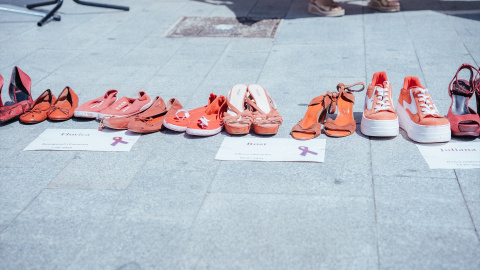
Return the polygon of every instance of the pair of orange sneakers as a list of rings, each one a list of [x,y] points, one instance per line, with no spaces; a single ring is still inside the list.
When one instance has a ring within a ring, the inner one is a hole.
[[[226,98],[223,96],[218,96],[212,93],[211,93],[209,97],[207,105],[188,111],[182,107],[173,114],[166,117],[163,121],[163,125],[169,129],[178,132],[185,132],[190,135],[197,136],[211,136],[220,133],[223,128],[223,118],[227,108]]]
[[[446,142],[451,139],[450,124],[448,120],[440,114],[433,101],[428,90],[423,87],[418,78],[411,76],[405,78],[403,87],[401,90],[395,111],[392,102],[392,88],[385,72],[381,71],[374,74],[372,80],[368,87],[365,99],[365,105],[361,123],[361,132],[365,135],[379,137],[390,137],[399,135],[399,127],[406,131],[409,138],[416,142],[425,143]]]

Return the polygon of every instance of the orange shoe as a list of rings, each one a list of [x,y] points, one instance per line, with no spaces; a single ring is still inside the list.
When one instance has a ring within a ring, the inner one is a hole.
[[[222,130],[224,125],[223,121],[223,117],[226,111],[228,106],[226,102],[226,98],[223,96],[219,96],[209,105],[206,108],[202,113],[196,115],[195,121],[190,122],[186,130],[186,134],[197,136],[211,136],[217,134]]]
[[[168,101],[165,109],[163,110],[158,109],[154,110],[148,110],[147,109],[148,113],[142,113],[141,115],[135,116],[134,120],[128,124],[128,130],[139,133],[150,133],[160,131],[163,127],[163,122],[166,116],[174,115],[178,110],[183,109],[183,107],[177,99],[173,98]]]
[[[118,116],[122,117],[132,115],[144,111],[152,105],[153,101],[144,91],[139,91],[139,98],[133,98],[123,97],[118,100],[107,108],[99,112],[98,111],[97,120],[99,120],[104,117],[109,116]]]
[[[38,97],[34,103],[32,108],[28,110],[23,114],[19,118],[21,122],[30,124],[37,123],[41,122],[47,119],[49,110],[56,100],[56,98],[53,94],[49,88]]]
[[[99,112],[107,108],[114,103],[117,99],[117,95],[118,91],[113,89],[106,92],[105,95],[92,100],[88,101],[81,105],[75,110],[74,115],[75,117],[86,118],[97,118]]]
[[[186,132],[187,128],[191,122],[196,122],[200,116],[196,116],[204,112],[205,112],[206,108],[217,98],[217,95],[211,93],[208,100],[208,105],[194,109],[195,110],[187,111],[183,109],[183,108],[177,111],[173,114],[168,116],[164,119],[163,125],[167,128],[174,131],[181,132]]]
[[[399,127],[398,118],[392,103],[393,98],[392,95],[392,88],[384,71],[373,74],[372,82],[368,86],[365,98],[365,105],[361,123],[361,131],[364,135],[369,136],[384,137],[397,136],[399,132]]]
[[[335,120],[328,118],[324,126],[324,131],[327,136],[336,137],[344,137],[350,135],[354,133],[356,129],[356,123],[353,117],[353,106],[355,101],[355,97],[353,92],[358,92],[363,91],[365,86],[363,82],[358,82],[354,84],[345,86],[343,83],[337,84],[338,97],[334,98],[332,96],[332,101],[336,100],[336,104],[338,107],[338,114]],[[355,90],[351,88],[358,85],[362,85],[361,89]],[[333,106],[333,112],[335,109],[335,102],[330,106]]]
[[[48,113],[48,119],[55,121],[62,121],[67,120],[73,117],[74,111],[78,105],[78,97],[74,91],[70,87],[66,86],[60,94],[55,102],[51,107]]]
[[[161,97],[158,96],[154,98],[151,106],[144,111],[138,112],[128,116],[107,116],[100,119],[99,128],[100,132],[104,127],[112,128],[110,129],[124,130],[128,129],[129,123],[133,121],[136,117],[151,116],[156,114],[157,112],[166,110],[166,105]]]
[[[409,138],[416,142],[425,143],[448,142],[451,138],[450,124],[447,118],[443,117],[436,108],[427,89],[422,86],[417,78],[412,76],[413,77],[405,77],[404,84],[399,97],[397,107],[397,111],[399,119],[400,127],[406,131]]]
[[[321,132],[321,127],[325,120],[327,113],[331,108],[332,102],[331,96],[327,94],[316,97],[312,99],[308,106],[307,110],[302,120],[297,123],[291,130],[291,134],[294,139],[301,140],[308,140],[320,136]]]
[[[252,110],[253,116],[253,127],[256,134],[263,135],[273,135],[277,133],[280,126],[283,122],[282,116],[278,113],[276,104],[273,99],[265,89],[261,86],[257,84],[252,84],[248,86],[248,93],[247,102],[250,106]]]
[[[227,101],[228,109],[223,119],[225,126],[226,132],[230,134],[238,135],[247,134],[249,133],[253,121],[252,116],[252,112],[246,108],[246,98],[248,93],[247,89],[247,85],[242,84],[234,85],[227,95]]]

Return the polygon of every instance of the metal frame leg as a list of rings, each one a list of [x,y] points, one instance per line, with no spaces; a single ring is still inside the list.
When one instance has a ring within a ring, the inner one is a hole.
[[[12,12],[29,15],[44,17],[46,14],[44,13],[36,12],[25,10],[12,9],[10,8],[0,7],[0,11],[5,11]],[[61,20],[61,16],[56,14],[53,17],[54,20],[59,21]]]
[[[63,3],[63,0],[55,0],[53,1],[43,2],[39,3],[26,5],[26,7],[30,9],[33,8],[46,5],[56,4],[56,6],[49,12],[38,22],[37,23],[38,26],[42,26],[47,20],[54,16],[55,12],[59,10]]]
[[[108,4],[98,3],[90,2],[79,0],[73,0],[75,3],[83,5],[99,7],[107,8],[116,9],[127,11],[129,11],[129,7],[125,6],[110,5]]]

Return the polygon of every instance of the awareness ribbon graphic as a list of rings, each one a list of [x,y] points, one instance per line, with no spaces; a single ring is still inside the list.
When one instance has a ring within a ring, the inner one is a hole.
[[[129,143],[124,141],[123,142],[122,137],[115,137],[113,138],[114,142],[110,145],[115,146],[119,143],[127,144]]]
[[[308,147],[304,146],[300,146],[299,149],[302,150],[302,153],[299,155],[306,156],[307,153],[310,153],[314,155],[318,155],[318,153],[311,151],[308,150]]]

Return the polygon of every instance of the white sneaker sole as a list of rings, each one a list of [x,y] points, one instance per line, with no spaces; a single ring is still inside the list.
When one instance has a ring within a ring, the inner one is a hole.
[[[74,117],[83,118],[97,118],[99,113],[97,112],[80,111],[74,111]]]
[[[138,111],[130,114],[124,115],[120,115],[104,114],[98,113],[96,120],[101,120],[102,118],[110,116],[121,117],[125,117],[137,114],[142,112],[146,110],[153,104],[153,100],[152,99],[149,103],[141,107],[142,108]]]
[[[401,105],[397,103],[396,109],[399,120],[400,127],[405,130],[409,138],[414,141],[421,143],[430,143],[447,142],[451,140],[451,135],[450,124],[434,126],[430,126],[420,125],[412,121],[408,113]]]
[[[215,135],[221,132],[223,126],[220,126],[219,128],[212,130],[195,129],[187,128],[186,131],[187,134],[197,136],[210,136]]]
[[[165,118],[163,121],[163,125],[167,128],[174,131],[179,132],[184,132],[188,129],[187,128],[186,126],[179,126],[171,124],[165,121]]]
[[[361,133],[367,136],[380,137],[393,137],[399,135],[399,125],[398,118],[393,120],[374,120],[366,118],[363,113],[361,123]]]

